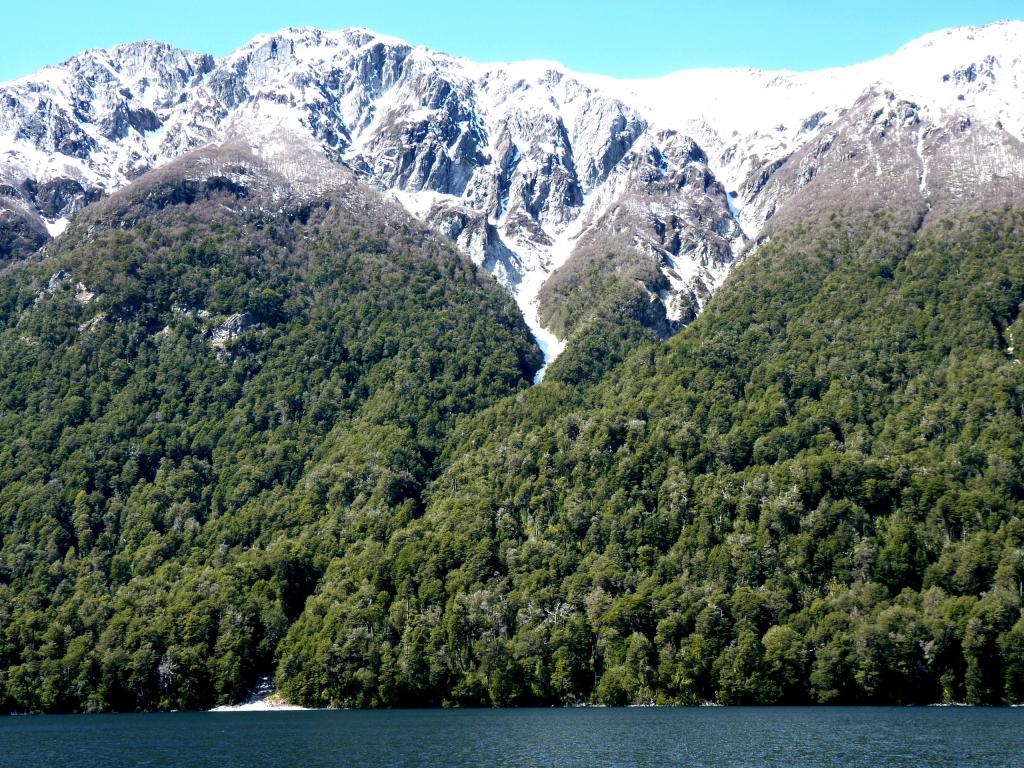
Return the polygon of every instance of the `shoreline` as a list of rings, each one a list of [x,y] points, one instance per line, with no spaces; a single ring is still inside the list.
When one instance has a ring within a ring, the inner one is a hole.
[[[1007,709],[1024,709],[1024,703],[1012,704],[971,704],[963,702],[951,702],[920,704],[816,704],[725,705],[707,701],[696,705],[666,704],[632,704],[616,706],[600,704],[576,703],[568,706],[542,705],[515,707],[413,707],[356,709],[345,707],[306,707],[286,702],[275,693],[235,704],[223,704],[209,709],[187,710],[161,710],[106,712],[11,712],[0,715],[0,719],[40,716],[113,715],[196,713],[266,712],[304,711],[309,712],[348,711],[376,712],[389,711],[444,711],[574,709],[660,709],[701,710],[708,709],[741,710],[771,709],[788,710],[802,709],[813,710],[837,709],[852,710],[895,709],[980,709],[992,710]]]

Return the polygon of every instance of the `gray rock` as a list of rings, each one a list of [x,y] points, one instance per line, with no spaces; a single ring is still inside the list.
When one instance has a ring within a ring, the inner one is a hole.
[[[215,349],[224,350],[230,342],[238,338],[246,331],[253,327],[256,323],[250,312],[233,314],[212,330],[210,343]]]

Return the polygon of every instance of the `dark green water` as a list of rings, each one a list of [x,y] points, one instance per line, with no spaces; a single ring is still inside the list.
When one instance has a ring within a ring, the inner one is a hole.
[[[229,713],[0,717],[0,765],[27,768],[59,766],[254,766],[258,768],[341,766],[670,766],[730,768],[737,766],[920,768],[930,766],[1024,767],[1024,710],[1016,709],[795,708],[731,709],[594,709]]]

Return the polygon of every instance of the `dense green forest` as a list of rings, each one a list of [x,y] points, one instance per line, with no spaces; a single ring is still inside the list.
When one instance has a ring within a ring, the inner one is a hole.
[[[489,277],[400,218],[328,203],[270,216],[232,213],[230,190],[107,206],[69,233],[61,248],[0,275],[0,711],[88,711],[206,707],[243,698],[259,676],[274,672],[287,699],[314,706],[374,706],[677,703],[1024,702],[1024,376],[1012,340],[1024,338],[1024,215],[1008,211],[913,226],[883,215],[840,216],[776,235],[741,266],[701,316],[669,341],[658,341],[634,319],[616,323],[604,304],[590,317],[577,306],[570,345],[539,386],[527,385],[541,360],[514,306]]]
[[[355,530],[345,556],[334,561],[280,648],[279,681],[292,699],[318,705],[601,703],[747,703],[1018,702],[1024,700],[1023,372],[1011,349],[1024,292],[1024,216],[1002,212],[957,223],[936,224],[923,234],[885,216],[840,218],[774,239],[741,268],[697,322],[665,344],[646,343],[593,384],[581,348],[594,351],[594,370],[603,368],[604,323],[553,364],[545,382],[460,423],[445,454],[445,472],[426,491],[425,515],[396,531]]]
[[[339,549],[339,529],[360,514],[368,526],[401,524],[422,514],[422,496],[457,418],[528,386],[542,359],[512,301],[488,275],[382,206],[309,205],[281,216],[231,213],[244,203],[229,189],[186,189],[172,182],[107,207],[68,235],[59,252],[3,276],[0,286],[0,710],[122,710],[201,707],[242,696],[276,663],[278,645]],[[216,335],[234,315],[237,334],[228,340]]]

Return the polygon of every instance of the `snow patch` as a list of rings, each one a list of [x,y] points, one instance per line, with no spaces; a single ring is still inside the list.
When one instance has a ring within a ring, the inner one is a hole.
[[[921,164],[921,168],[919,188],[922,197],[927,200],[928,190],[927,182],[928,170],[927,160],[925,156],[924,147],[924,138],[926,129],[923,125],[918,132],[915,148]]]
[[[309,711],[309,708],[290,704],[267,697],[263,699],[234,705],[221,705],[208,711],[218,713],[231,712],[254,712]]]
[[[208,711],[217,713],[234,712],[261,712],[284,711],[308,711],[308,708],[290,704],[284,701],[276,691],[273,677],[262,677],[250,697],[244,702],[233,705],[220,705]]]
[[[562,267],[569,259],[579,238],[585,229],[594,207],[596,198],[588,198],[585,202],[577,217],[556,236],[543,254],[538,268],[528,271],[514,288],[514,297],[544,356],[544,363],[535,376],[535,383],[542,381],[548,367],[565,349],[566,340],[560,339],[553,333],[542,325],[539,315],[539,293],[543,285],[554,271]]]
[[[539,291],[550,274],[542,271],[535,271],[527,274],[518,285],[515,292],[515,298],[524,318],[544,356],[543,366],[535,373],[534,384],[542,381],[548,367],[564,350],[566,342],[557,338],[555,334],[544,328],[539,318]]]
[[[457,205],[461,203],[461,199],[452,195],[436,192],[431,190],[409,191],[395,189],[390,192],[393,198],[399,202],[407,211],[420,220],[425,220],[435,205],[442,203]]]
[[[66,217],[62,217],[57,219],[49,220],[44,218],[43,222],[50,237],[55,239],[61,236],[66,230],[70,220]]]

